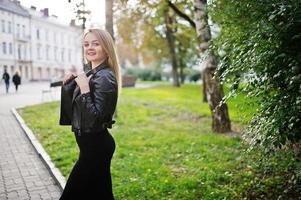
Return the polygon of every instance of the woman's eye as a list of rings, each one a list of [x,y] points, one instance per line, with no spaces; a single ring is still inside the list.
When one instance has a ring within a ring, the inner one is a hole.
[[[85,43],[82,45],[86,48],[88,48],[91,44],[91,47],[96,47],[100,45],[100,43]]]

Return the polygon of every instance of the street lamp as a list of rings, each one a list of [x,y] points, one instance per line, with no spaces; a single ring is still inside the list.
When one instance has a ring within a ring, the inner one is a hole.
[[[81,21],[82,21],[82,34],[83,34],[86,28],[86,25],[85,25],[87,18],[91,13],[91,11],[86,9],[86,7],[85,0],[82,0],[82,2],[78,4],[76,4],[76,7],[77,9],[75,13],[76,13],[76,18]],[[85,62],[84,58],[84,54],[83,49],[82,47],[82,61],[85,69],[85,67],[86,67],[84,63]],[[71,0],[68,0],[69,3],[71,3]]]
[[[86,27],[85,26],[86,20],[88,15],[89,16],[91,13],[91,11],[86,9],[86,7],[85,0],[82,0],[82,2],[78,4],[76,4],[77,9],[76,11],[76,15],[77,13],[76,17],[78,20],[82,20],[82,30],[84,31]],[[71,3],[71,0],[68,0],[69,3]]]
[[[82,24],[82,28],[84,32],[85,29],[85,25],[86,19],[85,14],[89,14],[88,15],[92,12],[88,10],[87,11],[77,10],[77,14],[79,17],[77,18],[83,21]],[[81,13],[82,15],[80,18]]]

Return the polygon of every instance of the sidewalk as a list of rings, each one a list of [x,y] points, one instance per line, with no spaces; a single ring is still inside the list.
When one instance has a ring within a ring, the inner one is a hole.
[[[21,86],[17,94],[11,84],[9,95],[4,93],[5,89],[3,84],[0,85],[0,199],[3,200],[9,199],[14,200],[27,200],[51,199],[56,200],[60,197],[61,191],[60,187],[56,183],[45,165],[31,144],[12,113],[10,108],[24,106],[39,103],[42,101],[42,90],[50,89],[48,81],[43,83],[28,83]],[[52,100],[49,93],[49,97],[44,97],[44,100]],[[57,95],[53,94],[57,99]]]

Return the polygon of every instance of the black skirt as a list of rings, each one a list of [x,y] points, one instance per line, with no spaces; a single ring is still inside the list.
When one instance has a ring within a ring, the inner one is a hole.
[[[110,165],[113,154],[115,150],[115,143],[113,138],[109,132],[106,129],[105,131],[96,133],[75,133],[76,140],[79,147],[80,152],[79,157],[74,166],[70,174],[60,200],[79,200],[81,199],[86,200],[90,199],[101,200],[114,200],[112,189],[112,185],[110,169]]]

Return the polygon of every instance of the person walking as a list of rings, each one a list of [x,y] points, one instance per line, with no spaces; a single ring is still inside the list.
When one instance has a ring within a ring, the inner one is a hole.
[[[8,74],[6,69],[4,69],[4,72],[2,78],[4,80],[6,88],[6,93],[10,92],[9,91],[9,82],[10,78],[9,74]]]
[[[71,125],[78,146],[80,151],[79,156],[69,176],[62,194],[59,200],[83,199],[97,199],[110,200],[114,199],[112,185],[110,168],[111,162],[115,149],[115,142],[108,129],[116,122],[112,119],[116,108],[118,96],[121,88],[121,75],[113,40],[107,31],[99,29],[90,29],[83,35],[83,43],[84,55],[87,62],[86,72],[78,74],[70,72],[65,75],[61,92],[61,100],[60,125]]]
[[[12,80],[15,86],[16,92],[18,91],[18,87],[21,83],[21,76],[20,76],[18,71],[16,71],[12,78]]]

